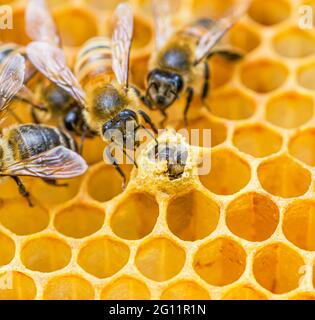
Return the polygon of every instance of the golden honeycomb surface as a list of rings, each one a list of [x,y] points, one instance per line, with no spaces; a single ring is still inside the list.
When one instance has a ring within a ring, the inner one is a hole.
[[[315,169],[315,128],[314,101],[315,79],[315,31],[298,28],[300,7],[307,4],[315,10],[315,0],[252,0],[250,8],[242,20],[227,34],[226,39],[248,53],[241,62],[231,63],[218,58],[211,59],[211,92],[208,100],[212,113],[208,112],[196,98],[190,113],[189,128],[210,128],[212,147],[207,149],[187,145],[189,152],[188,163],[182,179],[171,181],[161,174],[165,168],[151,162],[144,149],[139,158],[139,170],[125,164],[124,169],[131,176],[127,187],[123,192],[120,178],[113,167],[104,163],[102,159],[104,144],[100,139],[86,140],[84,155],[90,165],[88,172],[82,177],[70,180],[67,188],[49,186],[39,179],[23,178],[36,206],[30,209],[10,179],[2,178],[0,187],[0,299],[315,299]],[[119,0],[47,0],[56,20],[70,64],[74,61],[75,53],[86,40],[96,35],[109,35],[111,29],[110,18]],[[150,55],[154,48],[154,32],[148,0],[131,0],[135,10],[135,30],[131,61],[131,80],[142,89]],[[210,0],[185,0],[178,15],[178,23],[209,13],[213,18],[218,16],[234,1]],[[0,41],[10,41],[25,45],[29,41],[24,30],[24,10],[26,1],[0,0],[0,4],[11,4],[14,10],[14,29],[0,32]],[[183,129],[182,115],[183,101],[169,108],[168,128]],[[210,174],[198,176],[195,155],[211,158]],[[28,106],[15,103],[15,110],[25,122],[31,121]],[[173,139],[184,139],[170,131],[166,135]],[[157,124],[161,120],[158,114],[149,112]],[[14,123],[15,119],[8,117],[3,125]],[[12,280],[11,286],[5,289],[5,283]]]

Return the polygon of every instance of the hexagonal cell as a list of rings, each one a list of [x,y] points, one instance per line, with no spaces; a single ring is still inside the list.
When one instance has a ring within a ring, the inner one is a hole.
[[[239,285],[234,287],[230,289],[222,296],[222,300],[267,300],[267,298],[265,294],[256,289],[251,285],[243,284],[245,285]]]
[[[159,207],[157,202],[155,198],[149,194],[138,192],[140,193],[131,193],[125,198],[121,202],[118,206],[114,211],[111,217],[111,227],[114,233],[118,236],[125,239],[130,240],[137,240],[142,238],[149,234],[153,229],[156,223],[157,218],[159,214]]]
[[[141,244],[138,249],[136,255],[135,260],[135,264],[139,271],[146,277],[155,281],[165,281],[170,279],[176,275],[180,272],[185,262],[186,256],[184,250],[173,241],[165,238],[155,238]]]
[[[239,23],[229,31],[228,37],[231,44],[241,49],[246,52],[250,52],[257,48],[260,45],[261,41],[260,35],[258,33],[248,26],[244,24]]]
[[[105,236],[103,236],[91,240],[86,242],[84,246],[80,250],[78,257],[78,264],[87,272],[98,278],[104,278],[109,277],[116,273],[125,266],[129,259],[130,252],[128,246],[125,244]]]
[[[286,67],[282,63],[268,59],[261,59],[254,61],[250,62],[244,65],[243,66],[240,73],[241,79],[245,86],[254,91],[262,94],[270,92],[280,87],[286,80],[288,76],[288,71]]]
[[[193,241],[205,238],[207,236],[214,231],[218,223],[220,212],[220,208],[216,203],[199,191],[193,190],[188,193],[172,198],[167,209],[167,222],[171,232],[181,239],[187,241]]]
[[[76,203],[63,209],[56,214],[54,220],[54,225],[57,230],[61,233],[69,237],[78,238],[82,238],[90,235],[94,233],[100,229],[104,223],[105,213],[104,209],[94,206],[83,203]]]
[[[1,201],[6,201],[6,199],[17,199],[21,197],[21,195],[15,181],[12,178],[8,177],[1,177],[0,180],[0,187]],[[33,178],[27,177],[23,177],[23,183],[26,189],[29,190],[31,189],[31,185],[32,185],[35,179]],[[25,205],[27,205],[27,203],[25,200]]]
[[[134,24],[133,39],[132,44],[131,55],[132,55],[136,54],[134,52],[145,47],[149,44],[150,44],[153,39],[153,31],[152,27],[151,20],[146,17],[148,16],[139,15],[139,11],[135,13],[134,18]],[[110,36],[112,35],[114,26],[113,21],[112,19],[107,19],[105,26],[106,33],[109,37]]]
[[[256,108],[255,107],[256,104],[254,99],[247,95],[236,89],[229,89],[222,92],[215,93],[211,94],[208,102],[212,113],[217,116],[225,119],[232,120],[238,120],[250,118],[254,113]]]
[[[311,63],[304,65],[297,69],[297,80],[300,85],[305,88],[311,90],[315,90],[315,75],[314,77],[315,71],[315,63]]]
[[[103,202],[110,200],[119,194],[123,192],[122,185],[122,181],[121,177],[118,173],[114,166],[108,164],[102,163],[97,169],[92,171],[88,178],[87,186],[89,195],[94,199],[98,201]],[[132,169],[132,165],[122,165],[121,167],[129,180],[130,173]]]
[[[150,43],[153,38],[153,34],[152,25],[150,24],[150,20],[148,20],[141,16],[137,15],[135,15],[134,24],[134,31],[133,36],[132,49],[138,49],[142,48],[146,46]]]
[[[35,179],[32,185],[31,194],[37,198],[43,206],[50,208],[52,206],[65,203],[74,197],[78,193],[82,179],[82,177],[72,179],[60,180],[56,182],[61,186],[56,186],[50,185],[41,179]]]
[[[211,138],[211,146],[213,147],[222,143],[226,140],[227,134],[227,129],[224,123],[207,118],[203,116],[197,117],[199,118],[189,120],[187,128],[190,132],[190,137],[189,144],[196,146],[203,146],[207,147],[208,142]],[[209,137],[204,129],[211,129],[211,137]],[[184,126],[182,124],[181,128]]]
[[[127,276],[122,276],[109,284],[105,286],[101,292],[101,299],[104,300],[149,300],[151,295],[147,285],[143,282],[137,279]]]
[[[53,278],[49,280],[44,288],[43,295],[43,299],[48,300],[94,300],[94,290],[92,285],[85,279],[78,275],[64,275],[58,276]]]
[[[54,18],[64,46],[69,46],[74,47],[81,46],[84,42],[98,34],[97,26],[96,21],[96,17],[90,12],[85,8],[83,11],[80,7],[72,6],[65,6],[61,9],[54,12]]]
[[[10,230],[14,233],[18,235],[27,235],[35,233],[41,231],[46,228],[49,222],[49,215],[47,211],[38,204],[34,205],[34,207],[30,207],[27,203],[25,199],[21,198],[17,198],[19,199],[6,200],[1,203],[0,208],[0,221],[6,228]]]
[[[140,57],[137,59],[133,59],[131,60],[130,69],[130,74],[132,81],[133,84],[137,86],[137,88],[142,89],[140,90],[145,90],[145,87],[146,77],[148,73],[148,65],[150,57],[149,55],[144,57]]]
[[[229,195],[235,193],[239,191],[247,185],[250,179],[251,175],[250,168],[247,162],[241,158],[233,152],[227,149],[223,149],[219,150],[213,150],[211,157],[211,169],[209,174],[199,176],[200,179],[203,185],[211,191],[217,194],[225,195]]]
[[[213,18],[217,18],[220,16],[235,3],[235,0],[224,0],[226,1],[215,0],[209,1],[205,0],[193,0],[192,5],[193,15],[196,16],[209,16]]]
[[[258,158],[267,156],[277,152],[281,149],[282,143],[282,139],[281,135],[274,131],[263,125],[256,124],[239,127],[234,131],[233,138],[233,143],[239,150],[243,152],[251,155]]]
[[[310,120],[313,115],[313,107],[314,109],[313,97],[292,91],[283,93],[274,97],[269,100],[266,106],[266,119],[273,124],[280,127],[287,129],[297,128],[305,123]]]
[[[33,239],[26,242],[23,246],[20,253],[22,262],[25,266],[27,268],[34,271],[45,272],[53,272],[57,270],[61,269],[68,265],[70,261],[71,257],[71,249],[69,245],[64,241],[54,237],[46,236]]]
[[[303,259],[297,252],[286,245],[281,243],[272,243],[258,250],[254,256],[253,271],[255,278],[260,285],[271,292],[277,294],[282,294],[293,290],[299,286],[299,282],[303,274],[302,270],[304,265]]]
[[[311,182],[311,175],[309,171],[305,169],[296,162],[287,156],[283,155],[278,157],[265,161],[260,164],[258,168],[258,177],[261,184],[264,189],[271,194],[285,198],[288,198],[300,196],[307,192],[308,189]]]
[[[249,241],[263,241],[269,238],[274,232],[279,222],[279,210],[275,203],[268,197],[254,192],[250,192],[242,195],[232,201],[228,206],[226,210],[226,222],[229,229],[236,235]]]
[[[282,228],[286,238],[301,249],[315,251],[315,202],[310,200],[305,200],[303,201],[298,201],[293,204],[285,211],[284,215]]]
[[[95,137],[93,138],[89,138],[85,139],[84,144],[83,152],[83,156],[86,161],[90,165],[103,161],[103,155],[106,144],[100,137]]]
[[[16,271],[11,271],[4,273],[0,274],[0,300],[32,300],[35,298],[37,290],[34,280],[29,276],[23,273]]]
[[[15,254],[15,244],[13,240],[8,236],[5,234],[1,232],[0,235],[0,249],[1,247],[0,254],[0,266],[2,266],[8,264],[14,258]]]
[[[193,262],[193,267],[196,273],[204,280],[208,283],[215,286],[223,286],[232,283],[240,278],[244,271],[246,266],[246,254],[243,248],[236,242],[228,238],[221,237],[213,240],[202,245],[195,254]]]
[[[298,293],[290,297],[289,296],[289,300],[315,300],[315,294],[312,292],[301,292],[303,293]]]
[[[164,290],[160,298],[162,300],[209,300],[210,296],[207,290],[198,284],[193,281],[181,280],[169,286],[165,289]]]
[[[21,5],[20,7],[15,7],[13,11],[13,15],[12,20],[14,24],[14,28],[10,29],[3,29],[1,30],[0,39],[2,42],[11,42],[23,45],[26,45],[30,40],[26,34],[25,30],[24,9]]]
[[[288,29],[277,34],[273,39],[273,45],[276,52],[285,57],[292,58],[301,58],[309,56],[315,52],[315,38],[311,31],[301,29],[297,27],[293,27]]]
[[[311,128],[300,132],[290,139],[288,147],[289,147],[289,151],[292,156],[311,166],[315,167],[315,128]]]
[[[264,0],[263,2],[258,0],[253,0],[248,11],[249,16],[255,21],[260,24],[267,26],[271,26],[279,23],[285,20],[289,17],[290,13],[290,3],[286,0],[280,0],[276,1],[270,0]]]
[[[211,74],[210,84],[211,90],[214,89],[218,88],[224,85],[229,82],[233,75],[235,67],[235,63],[229,61],[218,55],[215,55],[209,59]],[[208,95],[211,96],[211,94]]]

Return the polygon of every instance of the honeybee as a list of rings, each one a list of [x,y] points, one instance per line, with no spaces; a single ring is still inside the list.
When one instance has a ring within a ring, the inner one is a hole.
[[[61,87],[73,97],[81,107],[88,126],[110,144],[106,149],[106,155],[122,177],[124,187],[126,182],[126,177],[113,154],[113,143],[121,148],[125,155],[128,156],[126,150],[135,150],[139,145],[138,132],[140,128],[147,130],[139,121],[137,113],[148,123],[156,134],[157,130],[147,114],[137,108],[139,104],[139,100],[136,94],[129,85],[129,60],[133,31],[133,14],[132,9],[129,5],[124,3],[117,7],[114,15],[115,23],[112,39],[95,37],[86,43],[78,54],[75,70],[80,83],[67,66],[61,49],[42,41],[31,43],[27,48],[27,54],[34,65],[50,80]],[[120,134],[119,140],[116,134],[118,130]],[[133,159],[135,166],[137,166],[137,162]]]
[[[188,154],[187,148],[184,144],[166,143],[160,144],[154,146],[154,151],[151,155],[151,158],[157,161],[167,161],[167,169],[165,174],[167,174],[170,180],[175,180],[181,178],[185,170]]]
[[[82,109],[77,102],[72,96],[64,87],[62,81],[56,82],[51,82],[44,79],[37,87],[37,93],[46,108],[45,110],[32,109],[32,115],[35,123],[56,123],[71,132],[81,137],[81,148],[85,137],[92,137],[97,134],[89,128],[82,113]],[[61,39],[54,21],[47,7],[45,0],[29,0],[26,10],[25,16],[26,26],[26,31],[29,37],[34,41],[41,42],[45,42],[60,49],[58,52],[59,58],[63,60],[61,64],[65,64],[65,57],[61,49],[61,43]],[[39,66],[35,63],[34,65],[38,71],[42,73],[43,66]],[[49,62],[45,61],[45,64]]]
[[[25,59],[25,69],[24,84],[18,93],[14,97],[15,100],[23,101],[29,104],[34,108],[39,109],[44,109],[43,105],[37,100],[32,91],[28,89],[26,85],[35,74],[36,70],[30,62],[26,58],[25,47],[14,43],[0,43],[0,67],[4,63],[5,59],[9,57],[17,54],[21,54]],[[17,117],[14,112],[10,108],[9,112],[13,113],[13,116]]]
[[[245,11],[248,5],[246,0],[231,9],[220,19],[215,21],[209,18],[203,18],[192,22],[175,32],[173,32],[172,19],[178,7],[178,3],[174,0],[153,0],[153,11],[155,20],[157,53],[154,54],[150,69],[147,78],[147,87],[145,97],[142,97],[143,102],[150,108],[159,110],[164,117],[162,124],[167,120],[166,109],[171,106],[184,90],[187,94],[187,98],[184,113],[184,121],[187,126],[187,116],[189,108],[193,99],[195,82],[199,83],[198,79],[202,73],[204,79],[201,94],[201,98],[203,103],[208,94],[210,74],[208,59],[214,55],[220,55],[229,60],[236,60],[242,57],[242,53],[237,49],[229,47],[216,46],[225,33],[234,25]]]
[[[17,125],[4,129],[0,137],[0,176],[7,176],[12,177],[18,186],[20,193],[27,199],[30,206],[32,206],[29,194],[22,182],[19,176],[31,176],[41,178],[54,184],[55,179],[60,179],[71,178],[82,174],[87,170],[87,166],[83,158],[76,153],[77,148],[75,142],[70,135],[63,131],[54,127],[32,124],[25,124],[21,125]],[[19,91],[23,86],[25,74],[25,59],[19,54],[7,57],[0,67],[0,115],[3,116],[8,109],[12,99]]]

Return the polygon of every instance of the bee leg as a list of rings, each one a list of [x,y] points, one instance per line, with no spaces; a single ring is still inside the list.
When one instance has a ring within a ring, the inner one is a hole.
[[[26,189],[23,183],[20,179],[20,178],[15,176],[11,176],[12,178],[16,183],[18,187],[20,194],[24,197],[25,197],[30,207],[33,207],[33,205],[30,199],[30,195],[28,191]]]
[[[143,111],[142,110],[138,110],[138,115],[139,113],[145,122],[146,123],[151,127],[152,131],[156,134],[158,134],[158,131],[156,127],[152,121],[148,114],[147,114]]]
[[[167,114],[164,110],[160,110],[161,114],[162,112],[163,117],[162,121],[160,123],[160,127],[164,128],[165,124],[165,123],[168,119],[168,115]]]
[[[87,131],[87,127],[85,124],[83,127],[83,130],[80,138],[79,153],[81,155],[83,154],[83,150],[84,142],[86,137]]]
[[[42,179],[43,181],[49,185],[51,185],[57,187],[67,187],[68,185],[68,183],[59,183],[54,179]]]
[[[145,106],[149,108],[151,110],[153,110],[152,105],[148,99],[146,95],[142,95],[140,90],[136,87],[134,86],[130,87],[133,89],[135,93]]]
[[[209,92],[210,78],[210,72],[209,65],[208,61],[205,61],[204,66],[204,83],[203,85],[201,99],[205,107],[210,111],[212,110],[205,100],[208,96]]]
[[[106,156],[111,163],[115,168],[122,178],[123,179],[122,188],[125,189],[126,185],[126,177],[123,171],[120,167],[118,163],[117,162],[116,158],[113,156],[112,151],[109,144],[105,151],[106,152]]]
[[[31,115],[32,119],[35,124],[40,124],[40,122],[36,113],[36,109],[37,108],[33,107],[31,109]]]
[[[187,116],[189,109],[191,105],[192,100],[194,95],[194,89],[192,87],[188,87],[186,91],[187,93],[187,97],[186,104],[184,112],[184,123],[186,127],[188,124],[188,120]]]

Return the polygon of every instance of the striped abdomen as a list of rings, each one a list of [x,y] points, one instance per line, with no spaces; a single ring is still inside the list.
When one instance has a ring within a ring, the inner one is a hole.
[[[4,137],[8,142],[8,146],[12,152],[14,159],[26,159],[44,152],[52,149],[58,146],[63,146],[76,152],[77,147],[75,142],[71,136],[63,131],[57,128],[47,126],[31,124],[26,125],[20,125],[12,128],[5,132]]]
[[[175,36],[180,37],[189,38],[193,40],[197,43],[201,38],[204,35],[209,32],[215,22],[212,19],[208,18],[203,18],[196,20],[186,25],[181,29],[177,32]]]
[[[76,76],[83,88],[87,85],[91,85],[92,83],[99,82],[103,84],[109,83],[113,79],[115,78],[112,68],[112,62],[111,39],[104,37],[95,37],[86,42],[83,46],[78,53],[76,60],[75,68],[75,72]]]

